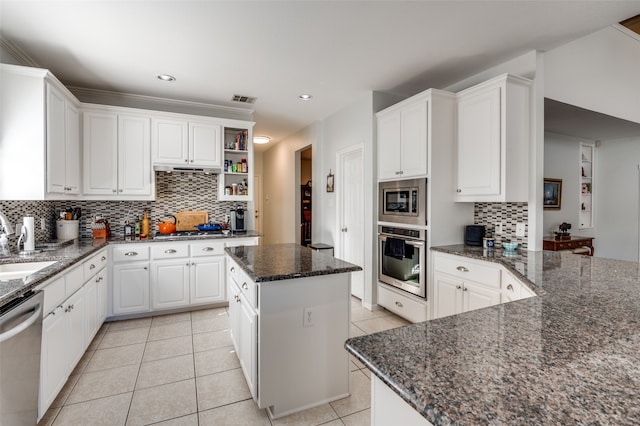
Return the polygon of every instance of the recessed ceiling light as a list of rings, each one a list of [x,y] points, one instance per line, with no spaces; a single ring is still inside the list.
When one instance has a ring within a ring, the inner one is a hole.
[[[265,144],[270,142],[270,137],[266,136],[257,136],[253,137],[253,143],[258,144]]]
[[[299,94],[299,99],[304,100],[311,100],[313,96],[309,94],[301,94],[300,96]]]
[[[157,76],[157,78],[163,81],[172,82],[176,80],[177,79],[173,76],[166,74],[161,74]]]

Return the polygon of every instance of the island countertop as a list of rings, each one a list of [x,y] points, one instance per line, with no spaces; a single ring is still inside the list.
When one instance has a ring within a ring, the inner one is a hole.
[[[539,296],[461,314],[349,339],[345,346],[379,378],[434,425],[466,424],[636,424],[640,418],[640,369],[640,267],[638,263],[583,256],[562,252],[518,252],[518,256],[504,256],[502,249],[489,252],[460,245],[434,248],[438,251],[500,263],[521,277]]]
[[[230,247],[225,250],[238,264],[254,282],[263,282],[283,280],[315,276],[353,272],[363,270],[359,266],[346,262],[324,253],[318,252],[296,244],[276,244],[272,245]]]

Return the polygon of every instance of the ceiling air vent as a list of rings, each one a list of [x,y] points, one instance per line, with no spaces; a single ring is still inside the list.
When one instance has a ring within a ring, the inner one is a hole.
[[[233,95],[232,100],[232,101],[236,102],[254,104],[257,98],[243,95]]]

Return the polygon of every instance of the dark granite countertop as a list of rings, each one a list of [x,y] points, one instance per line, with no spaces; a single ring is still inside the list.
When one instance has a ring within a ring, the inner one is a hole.
[[[55,261],[56,263],[24,278],[5,281],[0,281],[0,307],[27,292],[69,267],[79,262],[109,244],[156,243],[160,242],[183,241],[190,242],[211,239],[221,239],[225,240],[243,238],[259,237],[263,235],[254,231],[248,231],[245,233],[231,234],[227,236],[221,235],[197,236],[189,238],[150,239],[146,240],[126,241],[122,239],[97,240],[85,239],[77,240],[71,244],[64,245],[57,249],[44,251],[28,256],[20,256],[15,254],[10,257],[0,258],[0,264],[50,261]]]
[[[55,261],[56,263],[24,278],[5,281],[0,281],[0,307],[12,300],[30,291],[38,285],[71,266],[90,256],[104,247],[108,244],[106,240],[77,240],[71,244],[66,245],[54,250],[43,251],[26,257],[15,255],[5,258],[0,258],[0,264],[51,261]]]
[[[330,255],[295,244],[276,244],[274,245],[250,246],[228,248],[224,249],[239,265],[253,281],[260,282],[275,281],[323,275],[345,273],[363,270],[362,268],[336,258]]]
[[[492,253],[462,246],[446,246],[434,250],[503,264],[522,278],[540,296],[350,339],[344,345],[378,377],[434,425],[464,424],[638,424],[640,417],[640,369],[640,267],[638,263],[605,259],[553,251],[521,252],[516,257],[505,257],[498,248]]]

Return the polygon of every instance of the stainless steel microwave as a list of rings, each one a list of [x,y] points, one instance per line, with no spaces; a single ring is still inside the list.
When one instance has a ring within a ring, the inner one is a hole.
[[[412,180],[406,180],[383,182],[379,182],[379,211],[378,220],[382,222],[399,223],[421,226],[426,225],[426,179],[414,179]]]

